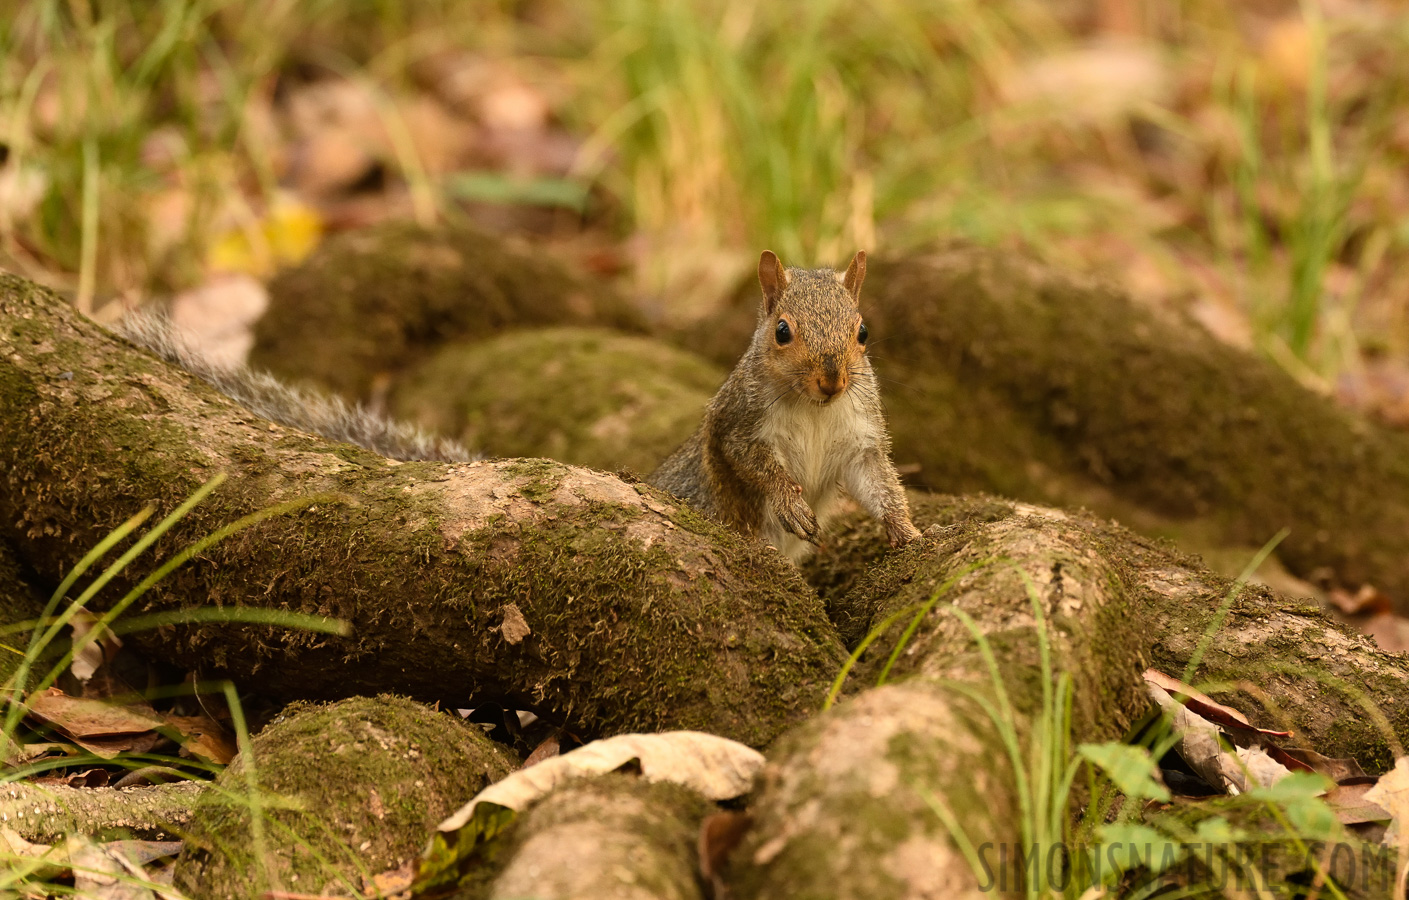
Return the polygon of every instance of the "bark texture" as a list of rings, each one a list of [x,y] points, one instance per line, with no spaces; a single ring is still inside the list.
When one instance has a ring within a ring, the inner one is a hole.
[[[0,685],[5,685],[18,669],[32,634],[32,628],[23,627],[23,623],[35,620],[43,610],[44,604],[19,557],[5,540],[0,539],[0,628],[6,629],[0,635]],[[31,680],[43,674],[42,669],[38,675],[31,673]],[[52,651],[46,656],[54,656]]]
[[[1107,521],[985,497],[949,497],[912,494],[912,512],[919,527],[942,526],[940,537],[959,558],[1033,559],[1029,549],[993,541],[1016,527],[1017,540],[1058,540],[1069,549],[1051,557],[1061,571],[1029,573],[1035,584],[1051,583],[1064,592],[1074,589],[1070,572],[1102,566],[1107,576],[1096,580],[1124,592],[1128,599],[1122,613],[1101,626],[1136,646],[1150,665],[1179,678],[1207,634],[1212,636],[1192,680],[1228,686],[1217,694],[1262,727],[1294,731],[1295,743],[1329,755],[1355,757],[1369,770],[1386,770],[1409,738],[1409,657],[1377,649],[1372,640],[1333,621],[1310,600],[1287,597],[1255,584],[1233,593],[1234,584],[1168,544],[1138,535]],[[915,579],[913,553],[889,555],[880,526],[858,513],[841,520],[828,550],[808,562],[807,576],[819,586],[848,646],[854,646],[889,611],[926,597],[926,582]],[[870,651],[862,670],[882,664],[904,620]],[[908,653],[897,661],[897,672],[932,670],[915,668]],[[1233,595],[1227,614],[1211,632],[1218,608]],[[928,625],[923,625],[912,646],[923,645]],[[1018,671],[1030,671],[1030,658]],[[943,659],[932,654],[915,659]]]
[[[697,876],[696,844],[700,820],[714,806],[686,789],[671,784],[651,784],[631,775],[610,775],[577,781],[552,793],[518,818],[502,852],[507,862],[486,893],[461,894],[462,900],[485,896],[495,900],[519,900],[530,897],[540,900],[700,900],[703,896]]]
[[[101,840],[136,838],[146,840],[173,840],[184,832],[203,785],[197,782],[180,782],[133,788],[80,788],[12,782],[0,786],[0,824],[33,843],[54,844],[71,835],[85,835]]]
[[[316,506],[272,519],[213,546],[142,597],[134,612],[246,605],[335,617],[351,623],[353,636],[342,638],[258,626],[190,626],[145,633],[137,639],[159,656],[207,675],[227,674],[271,696],[329,698],[390,690],[464,706],[492,700],[541,711],[590,735],[672,728],[707,730],[760,747],[817,706],[843,655],[818,601],[777,553],[735,536],[646,486],[543,460],[501,460],[477,464],[394,463],[350,445],[336,445],[256,418],[189,376],[113,338],[48,292],[14,277],[2,277],[0,295],[0,536],[9,539],[41,578],[52,584],[109,529],[150,501],[169,511],[218,471],[231,478],[137,563],[119,590],[153,569],[164,555],[246,514],[294,498],[318,496]]]
[[[947,810],[970,841],[1013,845],[1024,834],[1020,804],[1011,787],[1018,782],[998,736],[998,727],[974,698],[981,697],[1001,711],[1000,689],[1011,705],[1010,723],[1024,745],[1050,746],[1051,732],[1034,733],[1053,685],[1043,679],[1042,657],[1049,655],[1052,677],[1065,673],[1075,685],[1070,725],[1073,742],[1117,739],[1148,706],[1138,676],[1146,664],[1145,649],[1136,638],[1144,619],[1110,556],[1094,552],[1085,534],[1060,512],[1030,508],[1022,514],[936,529],[871,569],[844,601],[873,609],[876,620],[902,613],[862,659],[854,681],[863,686],[901,678],[901,683],[872,688],[786,737],[771,758],[755,810],[758,826],[741,859],[743,897],[805,896],[818,898],[982,896],[985,883],[936,809]]]

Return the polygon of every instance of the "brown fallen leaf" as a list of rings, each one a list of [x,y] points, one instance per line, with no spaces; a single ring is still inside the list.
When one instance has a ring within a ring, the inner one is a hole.
[[[752,824],[752,817],[746,812],[723,811],[707,816],[701,823],[698,842],[698,853],[700,872],[703,880],[710,888],[710,900],[726,900],[730,895],[723,875],[729,856],[742,840]]]
[[[58,785],[78,788],[85,787],[104,787],[109,783],[111,775],[107,770],[99,768],[93,768],[81,772],[64,775],[52,775],[42,776],[32,779],[35,784]]]
[[[1161,686],[1147,682],[1147,690],[1159,706],[1170,716],[1173,728],[1180,736],[1175,748],[1182,759],[1208,784],[1216,789],[1235,794],[1244,792],[1252,785],[1269,785],[1288,774],[1288,770],[1273,759],[1260,747],[1240,747],[1228,750],[1222,727],[1195,713],[1190,706],[1180,702]]]
[[[527,768],[545,760],[559,755],[561,746],[561,731],[557,730],[538,745],[524,762],[522,768]]]
[[[3,762],[6,767],[17,768],[23,764],[47,757],[67,755],[74,756],[79,754],[79,750],[69,743],[47,742],[21,743],[12,740],[8,743],[6,753]]]
[[[154,730],[163,724],[162,718],[150,708],[116,705],[99,700],[73,697],[56,688],[50,688],[26,699],[24,706],[29,718],[47,725],[85,749],[103,758],[111,758],[122,752],[146,752],[161,743],[165,738]]]
[[[1311,772],[1316,771],[1313,767],[1287,750],[1268,742],[1262,746],[1270,758],[1289,771],[1298,771]]]
[[[1365,792],[1363,799],[1380,807],[1390,814],[1394,823],[1386,839],[1393,836],[1400,861],[1394,896],[1400,897],[1404,896],[1406,881],[1409,876],[1409,755],[1397,758],[1393,769],[1381,776],[1378,782]]]
[[[1350,758],[1330,758],[1310,749],[1298,748],[1287,748],[1283,752],[1306,765],[1310,770],[1325,775],[1339,784],[1351,779],[1365,778],[1366,774],[1358,762]]]
[[[1373,639],[1380,649],[1390,652],[1402,652],[1409,651],[1409,621],[1392,613],[1375,615],[1364,621],[1355,624],[1358,629]]]
[[[1348,615],[1368,613],[1383,614],[1391,611],[1390,598],[1371,584],[1364,584],[1353,594],[1343,588],[1333,587],[1327,593],[1328,600],[1342,612]]]
[[[1366,799],[1366,794],[1375,786],[1371,784],[1356,784],[1352,785],[1337,785],[1324,795],[1324,799],[1341,823],[1347,825],[1387,821],[1392,818],[1389,813],[1377,804]]]
[[[174,737],[184,751],[193,756],[223,765],[228,764],[238,752],[232,738],[221,725],[205,714],[193,716],[165,716],[165,721],[175,733]]]
[[[70,665],[70,672],[80,683],[87,684],[102,664],[111,660],[122,645],[121,639],[106,631],[95,640],[85,645],[75,657]],[[72,639],[75,645],[86,637],[93,629],[98,620],[97,616],[86,610],[79,610],[71,621]]]
[[[418,861],[413,859],[403,862],[400,866],[373,876],[369,879],[364,877],[364,888],[387,900],[401,900],[410,896],[410,892],[418,867]]]
[[[1241,712],[1217,702],[1179,680],[1153,669],[1148,669],[1142,674],[1145,681],[1168,692],[1199,716],[1226,728],[1253,732],[1270,737],[1290,737],[1292,732],[1257,728]]]

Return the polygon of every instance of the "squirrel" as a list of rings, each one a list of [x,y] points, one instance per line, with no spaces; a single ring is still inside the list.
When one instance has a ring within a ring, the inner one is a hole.
[[[866,272],[866,253],[858,250],[844,275],[829,269],[785,268],[773,251],[763,251],[757,268],[762,295],[759,320],[749,347],[712,400],[698,429],[647,479],[650,484],[673,493],[709,515],[745,533],[760,536],[797,564],[817,545],[819,532],[835,514],[843,490],[884,525],[890,545],[896,548],[921,534],[910,518],[907,498],[890,457],[890,443],[876,378],[866,353],[867,329],[859,310],[860,291]]]
[[[141,309],[128,313],[112,327],[116,334],[191,373],[256,414],[277,423],[334,440],[355,444],[391,459],[404,461],[423,460],[467,462],[478,458],[456,441],[434,436],[408,424],[397,422],[375,413],[358,404],[350,404],[337,397],[288,385],[271,375],[242,366],[222,366],[211,361],[198,348],[186,340],[166,315]]]

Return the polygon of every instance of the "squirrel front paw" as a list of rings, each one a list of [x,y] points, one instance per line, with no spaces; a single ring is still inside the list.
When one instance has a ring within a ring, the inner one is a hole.
[[[775,512],[781,524],[787,531],[804,540],[815,544],[819,529],[818,523],[814,513],[803,497],[801,487],[797,487],[795,491],[791,491],[776,507]]]
[[[907,517],[889,520],[885,523],[887,536],[890,546],[894,548],[904,546],[922,535],[919,530]]]

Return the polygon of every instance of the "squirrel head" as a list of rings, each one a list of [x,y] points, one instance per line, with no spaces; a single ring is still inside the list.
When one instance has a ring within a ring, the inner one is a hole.
[[[859,297],[866,270],[865,251],[858,251],[844,274],[825,268],[816,269],[784,268],[777,256],[766,249],[760,257],[758,273],[763,293],[760,322],[756,338],[766,370],[774,380],[820,404],[828,404],[845,393],[855,377],[866,369],[866,332],[859,309]]]

